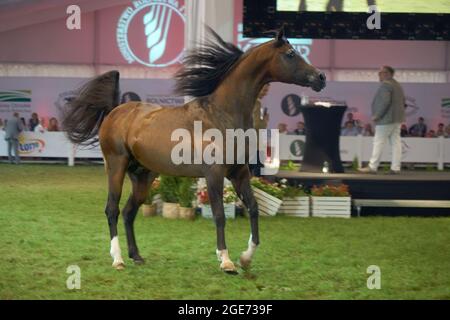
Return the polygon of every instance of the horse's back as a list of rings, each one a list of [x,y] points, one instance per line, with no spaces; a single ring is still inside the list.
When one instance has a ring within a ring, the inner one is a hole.
[[[113,109],[105,118],[101,126],[99,133],[99,140],[103,153],[115,153],[122,154],[127,152],[126,142],[131,130],[139,126],[137,122],[152,115],[154,113],[163,109],[163,107],[155,104],[139,102],[127,102]]]

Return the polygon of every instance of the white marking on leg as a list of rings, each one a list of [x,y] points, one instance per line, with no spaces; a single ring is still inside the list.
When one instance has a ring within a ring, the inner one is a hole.
[[[221,263],[220,265],[221,269],[225,270],[226,271],[235,271],[235,267],[233,263],[230,259],[229,256],[228,251],[227,249],[223,250],[217,250],[216,248],[216,252],[218,259]]]
[[[124,265],[124,262],[121,255],[121,250],[120,248],[118,236],[114,236],[112,240],[111,241],[111,248],[110,253],[113,259],[113,263],[112,265],[113,267],[117,267],[121,265]]]
[[[257,246],[252,240],[252,236],[250,235],[248,243],[248,249],[241,254],[241,260],[246,260],[244,261],[250,262],[256,250]]]

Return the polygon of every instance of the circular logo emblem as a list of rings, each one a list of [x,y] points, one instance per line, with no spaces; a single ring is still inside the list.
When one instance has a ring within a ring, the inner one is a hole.
[[[133,7],[128,7],[122,14],[118,22],[116,36],[118,46],[123,57],[130,63],[136,62],[149,67],[165,67],[176,63],[180,61],[183,53],[184,45],[184,26],[185,22],[184,7],[179,7],[180,1],[158,0],[148,1],[133,1]]]
[[[134,101],[142,101],[140,97],[137,93],[130,91],[128,91],[123,94],[121,98],[121,102],[119,103],[123,104],[127,102]]]
[[[301,102],[301,98],[297,95],[293,94],[289,94],[283,98],[281,106],[283,112],[287,115],[291,117],[297,116],[300,112]]]
[[[305,142],[301,140],[295,140],[291,143],[290,147],[290,151],[292,155],[296,157],[300,157],[303,156]]]

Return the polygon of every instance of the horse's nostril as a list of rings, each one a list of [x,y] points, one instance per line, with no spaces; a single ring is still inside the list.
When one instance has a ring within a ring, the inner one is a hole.
[[[324,82],[325,80],[326,82],[326,77],[324,73],[320,72],[322,73],[319,73],[319,79]]]

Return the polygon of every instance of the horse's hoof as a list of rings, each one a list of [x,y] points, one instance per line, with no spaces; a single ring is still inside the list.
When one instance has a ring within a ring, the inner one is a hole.
[[[220,267],[223,272],[230,274],[238,274],[238,272],[236,268],[232,262],[231,261],[228,261],[221,263]]]
[[[141,265],[145,264],[145,260],[141,257],[137,257],[133,258],[134,263],[137,265]]]
[[[251,265],[251,260],[245,258],[241,256],[240,259],[239,263],[240,263],[241,268],[245,270],[249,270]]]
[[[125,265],[124,263],[119,261],[120,262],[115,262],[111,265],[117,270],[121,270],[125,269]]]

